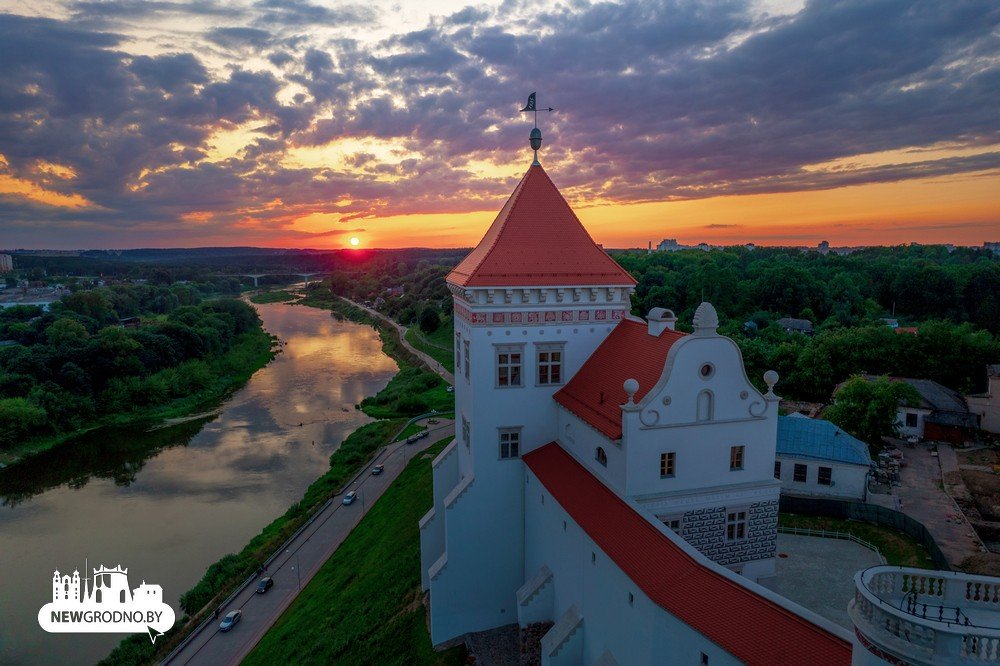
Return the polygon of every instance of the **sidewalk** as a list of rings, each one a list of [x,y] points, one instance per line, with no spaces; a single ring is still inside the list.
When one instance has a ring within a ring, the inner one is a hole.
[[[339,495],[270,565],[266,574],[272,577],[274,585],[267,594],[257,595],[252,584],[222,610],[219,620],[231,610],[239,609],[243,611],[242,621],[228,633],[218,632],[218,622],[210,622],[179,652],[163,664],[238,664],[252,649],[346,538],[351,531],[411,460],[433,444],[454,434],[454,421],[444,420],[430,431],[430,436],[411,445],[403,443],[390,444],[373,464],[384,464],[384,472],[376,477],[366,471],[347,489],[357,491],[358,498],[351,506],[344,506]]]
[[[373,309],[367,307],[342,296],[337,296],[346,302],[380,319],[393,326],[399,333],[401,343],[405,348],[423,361],[431,370],[439,375],[450,384],[454,386],[455,380],[454,375],[432,357],[424,352],[414,347],[406,340],[405,336],[407,328],[392,319]]]

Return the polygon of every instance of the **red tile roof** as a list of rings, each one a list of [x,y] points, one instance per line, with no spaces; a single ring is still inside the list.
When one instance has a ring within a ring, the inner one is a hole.
[[[627,403],[627,395],[623,387],[625,380],[632,378],[639,382],[639,390],[633,398],[638,403],[660,379],[669,350],[674,342],[684,337],[684,333],[666,329],[658,336],[649,335],[646,323],[623,318],[619,323],[566,385],[553,396],[558,403],[614,441],[622,436],[621,405]]]
[[[609,489],[554,441],[525,455],[524,462],[571,517],[639,588],[657,604],[746,664],[789,665],[814,664],[818,665],[851,664],[851,643],[704,565],[662,533]]]
[[[533,165],[523,177],[479,244],[446,278],[449,283],[466,287],[513,286],[565,286],[634,285],[637,281],[595,243],[541,166]]]

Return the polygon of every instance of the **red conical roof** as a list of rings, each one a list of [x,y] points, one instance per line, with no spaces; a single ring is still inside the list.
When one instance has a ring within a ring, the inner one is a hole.
[[[530,167],[479,244],[447,277],[448,283],[468,287],[569,286],[635,285],[637,281],[601,249],[593,240],[541,166],[536,164]]]

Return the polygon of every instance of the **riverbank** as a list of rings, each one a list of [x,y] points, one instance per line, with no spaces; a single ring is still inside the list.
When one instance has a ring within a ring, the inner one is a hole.
[[[104,427],[120,427],[146,425],[153,427],[159,422],[177,419],[187,419],[210,411],[244,385],[255,372],[269,363],[280,350],[276,345],[277,339],[261,327],[254,331],[241,334],[230,349],[218,357],[203,361],[206,372],[200,380],[205,384],[203,388],[188,395],[160,404],[150,405],[101,417],[90,422],[73,431],[30,440],[0,452],[0,464],[10,467],[22,462],[32,456],[61,446],[82,435]],[[151,377],[176,372],[176,368],[169,368]]]
[[[421,601],[419,565],[419,519],[432,505],[432,460],[451,439],[434,445],[423,454],[410,461],[404,470],[265,635],[243,663],[249,665],[316,663],[439,664],[464,664],[466,656],[464,645],[440,653],[433,650],[427,630],[425,608]]]
[[[415,367],[419,360],[400,344],[398,334],[393,336],[391,328],[335,297],[326,298],[315,289],[297,304],[331,310],[335,316],[371,326],[380,334],[383,352],[394,359],[400,370],[383,390],[371,398],[377,401],[384,392],[394,397],[382,400],[383,412],[399,416],[367,424],[351,433],[330,457],[330,469],[308,487],[302,499],[269,524],[238,553],[228,555],[211,565],[198,583],[181,597],[181,616],[173,629],[153,646],[146,635],[137,635],[126,638],[101,664],[150,663],[162,658],[171,650],[250,575],[316,511],[365,465],[366,461],[382,446],[388,443],[406,422],[406,417],[420,414],[421,410],[410,413],[407,404],[400,404],[401,387],[415,385],[400,383],[400,375],[411,378],[413,369],[444,383],[431,373]],[[440,388],[449,401],[440,411],[448,411],[453,408],[452,396],[436,385],[430,391]]]

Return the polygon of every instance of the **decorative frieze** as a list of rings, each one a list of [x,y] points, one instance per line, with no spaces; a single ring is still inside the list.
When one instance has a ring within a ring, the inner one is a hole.
[[[611,321],[616,322],[624,318],[627,312],[623,309],[575,309],[532,311],[505,311],[475,312],[456,302],[454,306],[454,313],[456,317],[474,326],[493,325],[548,325],[555,324],[603,322]]]

